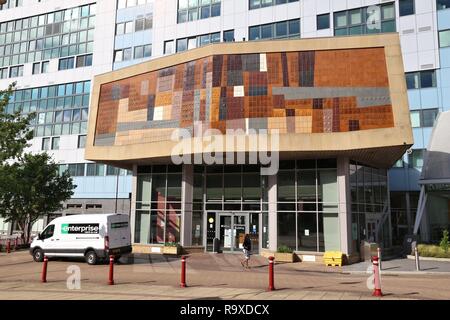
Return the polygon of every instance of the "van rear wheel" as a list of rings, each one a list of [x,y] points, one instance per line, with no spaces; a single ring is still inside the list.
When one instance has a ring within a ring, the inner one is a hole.
[[[44,259],[44,254],[42,249],[35,249],[33,252],[33,260],[36,262],[42,262]]]
[[[85,259],[88,264],[91,265],[95,265],[97,262],[98,258],[96,253],[94,252],[96,251],[88,251],[85,255]]]

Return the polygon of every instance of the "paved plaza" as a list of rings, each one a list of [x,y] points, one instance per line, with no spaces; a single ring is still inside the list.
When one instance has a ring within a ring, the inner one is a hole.
[[[366,267],[362,264],[342,267],[328,267],[321,264],[305,263],[280,263],[275,266],[275,283],[276,291],[268,292],[268,260],[260,256],[252,256],[251,269],[245,271],[240,264],[241,255],[231,254],[192,254],[187,259],[187,288],[179,288],[181,264],[180,258],[162,255],[148,255],[124,257],[114,268],[115,286],[108,286],[108,264],[90,266],[82,261],[59,260],[51,259],[48,265],[47,283],[40,283],[42,263],[34,263],[26,250],[9,254],[0,253],[0,299],[66,300],[77,299],[99,300],[116,299],[162,299],[166,300],[181,299],[222,299],[255,300],[271,299],[278,300],[343,300],[348,299],[355,300],[378,299],[371,296],[372,291],[367,288],[368,274],[356,269]],[[450,299],[450,273],[402,272],[396,274],[384,274],[382,281],[383,299]],[[81,280],[81,289],[68,289],[67,280],[72,274],[67,273],[69,267],[80,270]],[[384,266],[388,269],[390,264],[386,262]]]

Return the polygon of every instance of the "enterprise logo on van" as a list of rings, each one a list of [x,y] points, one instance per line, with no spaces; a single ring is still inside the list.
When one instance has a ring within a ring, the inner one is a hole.
[[[99,232],[99,224],[62,224],[61,227],[61,233],[64,234],[98,234]]]

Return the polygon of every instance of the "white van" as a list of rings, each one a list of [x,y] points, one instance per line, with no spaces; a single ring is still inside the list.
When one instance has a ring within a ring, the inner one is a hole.
[[[86,262],[91,265],[96,264],[99,260],[108,258],[109,255],[114,255],[117,261],[123,253],[124,254],[132,252],[131,241],[131,235],[128,215],[114,214],[82,214],[59,217],[53,220],[46,227],[32,242],[30,248],[30,252],[35,262],[42,262],[45,255],[49,257],[85,257]]]

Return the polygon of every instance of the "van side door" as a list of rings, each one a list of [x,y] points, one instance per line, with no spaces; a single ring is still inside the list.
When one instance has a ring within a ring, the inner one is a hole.
[[[42,249],[46,252],[50,249],[50,250],[55,247],[55,236],[54,238],[55,232],[55,226],[56,225],[52,224],[47,226],[40,236],[41,244]]]

